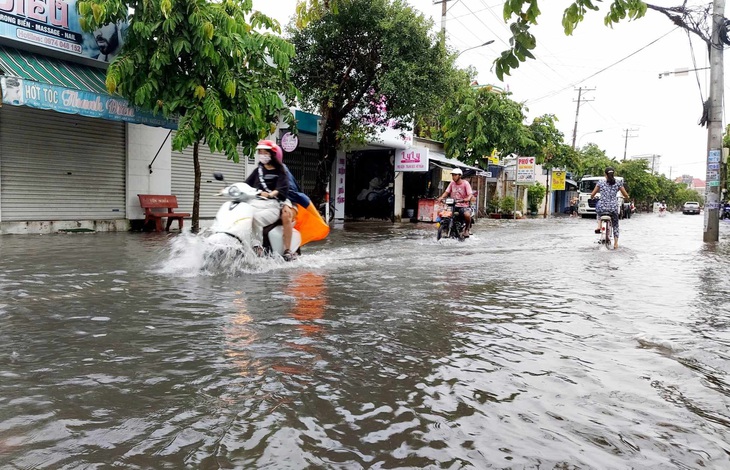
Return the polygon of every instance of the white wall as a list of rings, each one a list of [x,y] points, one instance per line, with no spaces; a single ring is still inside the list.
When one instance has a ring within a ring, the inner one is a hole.
[[[138,194],[171,194],[171,139],[170,130],[138,124],[127,124],[127,167],[126,184],[127,188],[126,207],[127,219],[144,219],[144,212],[140,206]],[[152,163],[152,173],[150,174],[149,164]]]

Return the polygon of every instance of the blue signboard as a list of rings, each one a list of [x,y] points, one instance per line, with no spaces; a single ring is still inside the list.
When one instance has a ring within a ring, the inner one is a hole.
[[[150,125],[172,129],[176,129],[177,125],[174,121],[168,120],[161,115],[156,116],[149,112],[141,110],[130,105],[128,101],[118,97],[86,91],[71,89],[14,77],[0,77],[0,83],[2,87],[2,103],[18,106],[25,106],[96,118]]]
[[[0,0],[0,37],[63,53],[71,60],[75,57],[99,61],[100,65],[110,62],[121,51],[126,23],[110,23],[90,33],[85,32],[81,29],[76,8],[76,0]]]

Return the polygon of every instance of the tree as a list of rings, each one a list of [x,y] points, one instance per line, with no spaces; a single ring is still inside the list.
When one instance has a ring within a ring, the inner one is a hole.
[[[580,151],[580,161],[578,171],[579,175],[583,176],[584,175],[604,175],[605,168],[611,166],[615,168],[618,163],[607,156],[604,150],[600,149],[597,145],[591,143],[583,147]]]
[[[652,202],[657,199],[662,197],[659,180],[664,177],[652,175],[646,160],[628,160],[616,165],[616,175],[624,178],[624,184],[628,193],[635,201]],[[667,195],[662,196],[666,199]]]
[[[200,164],[198,155],[200,142],[207,144],[213,152],[225,152],[229,159],[238,160],[237,145],[243,144],[244,154],[252,154],[256,141],[269,133],[281,114],[289,121],[288,108],[296,93],[289,76],[289,64],[294,52],[293,46],[278,36],[258,29],[280,32],[277,22],[257,12],[251,13],[252,0],[225,0],[218,4],[205,0],[183,0],[152,2],[139,2],[132,0],[84,0],[77,3],[82,27],[89,31],[108,23],[126,20],[128,9],[135,12],[129,16],[129,26],[123,51],[110,65],[107,72],[106,85],[110,92],[120,94],[136,106],[161,113],[167,117],[178,116],[178,130],[172,142],[172,148],[179,151],[193,145],[195,180],[192,231],[199,230]]]
[[[467,88],[452,102],[445,106],[442,122],[443,140],[447,155],[472,165],[481,162],[482,158],[489,156],[495,148],[504,154],[519,153],[524,149],[533,149],[537,147],[524,123],[523,105],[510,99],[508,93],[497,92],[488,86],[476,88]]]
[[[667,7],[650,4],[639,0],[612,0],[604,17],[604,24],[610,26],[626,19],[635,20],[644,16],[649,9],[664,15],[674,24],[698,36],[710,47],[711,43],[711,21],[706,21],[711,15],[712,5],[688,6],[686,0],[682,6]],[[503,15],[505,22],[513,20],[510,29],[512,36],[510,40],[510,49],[503,52],[495,61],[495,72],[500,80],[513,69],[518,69],[520,62],[535,58],[531,51],[536,48],[537,41],[530,31],[531,25],[536,25],[541,12],[538,6],[538,0],[506,0],[503,9]],[[570,36],[589,10],[599,11],[600,7],[593,3],[600,3],[593,0],[573,0],[564,10],[562,24],[565,34]],[[723,42],[728,43],[726,37]]]
[[[338,0],[338,10],[328,10],[302,28],[290,30],[290,38],[298,53],[292,61],[292,76],[303,97],[302,106],[320,114],[323,122],[316,184],[312,196],[316,203],[322,200],[337,150],[344,143],[361,141],[390,125],[402,129],[408,127],[415,116],[437,107],[441,93],[447,85],[452,61],[443,46],[431,32],[432,22],[416,12],[402,0]]]
[[[512,35],[510,39],[510,49],[503,52],[495,61],[495,73],[499,79],[503,80],[505,74],[509,75],[511,70],[519,67],[519,63],[526,60],[535,58],[531,51],[537,46],[536,38],[530,33],[530,25],[537,25],[537,20],[541,13],[538,4],[538,0],[505,0],[503,14],[505,21],[514,20],[510,27]],[[605,25],[612,25],[626,18],[637,19],[645,15],[648,6],[640,0],[613,0],[604,19]],[[573,0],[564,11],[562,23],[566,35],[571,35],[573,31],[583,19],[588,10],[599,10],[599,7],[593,4],[593,0]]]

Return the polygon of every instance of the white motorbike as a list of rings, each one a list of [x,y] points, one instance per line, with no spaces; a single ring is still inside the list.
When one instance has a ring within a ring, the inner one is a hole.
[[[249,203],[259,197],[260,192],[245,183],[233,183],[222,189],[217,195],[226,196],[229,200],[223,203],[219,209],[213,224],[210,228],[208,241],[218,249],[212,252],[220,254],[226,248],[235,248],[245,256],[247,251],[252,252],[252,231],[254,208]],[[283,240],[283,228],[280,221],[264,228],[264,247],[265,253],[283,255],[285,250]],[[290,249],[292,253],[298,252],[301,242],[301,234],[294,228]],[[214,178],[219,181],[225,181],[222,173],[215,173]]]

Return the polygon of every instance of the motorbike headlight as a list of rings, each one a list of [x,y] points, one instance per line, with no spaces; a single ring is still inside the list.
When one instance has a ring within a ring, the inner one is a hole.
[[[235,186],[231,186],[228,191],[228,195],[233,199],[237,199],[238,198],[242,195],[242,191],[237,187]]]

